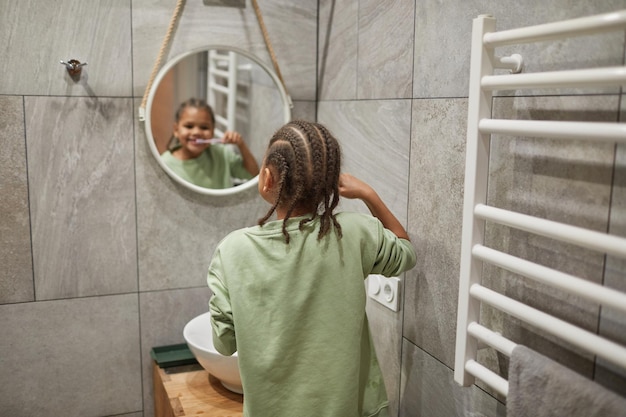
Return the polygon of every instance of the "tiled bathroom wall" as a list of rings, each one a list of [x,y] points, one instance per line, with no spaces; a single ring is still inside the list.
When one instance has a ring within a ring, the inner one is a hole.
[[[176,3],[170,0],[116,0],[92,2],[79,1],[9,0],[0,2],[0,45],[4,45],[0,68],[0,260],[0,372],[5,376],[0,383],[0,414],[15,416],[153,416],[150,348],[183,342],[182,329],[191,318],[206,311],[210,293],[206,285],[206,269],[215,244],[232,229],[254,224],[267,208],[253,190],[225,198],[202,196],[178,185],[163,172],[148,147],[143,122],[138,120],[138,110]],[[274,0],[259,2],[267,30],[294,106],[293,117],[315,119],[316,80],[317,4],[304,0]],[[233,46],[250,52],[272,66],[255,12],[248,0],[244,8],[209,5],[202,1],[186,1],[161,64],[189,50],[211,45]],[[79,79],[73,80],[60,62],[74,59],[87,63]]]
[[[23,98],[16,96],[0,96],[0,134],[3,144],[3,150],[0,154],[0,164],[2,171],[2,181],[0,185],[0,189],[2,196],[2,215],[0,219],[0,229],[3,243],[0,247],[0,259],[11,262],[4,262],[2,278],[0,280],[0,302],[5,303],[34,301],[33,271],[31,249],[30,224],[28,206],[28,195],[24,130]]]
[[[255,223],[267,208],[253,190],[225,198],[202,196],[179,186],[164,173],[150,152],[138,111],[176,2],[164,0],[112,0],[104,2],[24,0],[0,1],[0,44],[6,47],[0,66],[0,264],[0,369],[6,377],[0,383],[0,413],[19,417],[36,415],[152,417],[151,347],[181,342],[184,323],[206,310],[209,292],[205,282],[206,268],[215,244],[230,230]],[[368,314],[391,402],[391,416],[504,416],[504,402],[481,384],[461,388],[453,380],[460,243],[471,20],[479,14],[493,13],[502,29],[625,9],[626,0],[591,2],[559,0],[553,2],[398,0],[267,0],[259,3],[288,91],[294,101],[293,118],[317,119],[328,126],[343,144],[345,170],[371,183],[408,229],[419,255],[418,265],[403,277],[401,310],[397,314],[370,300]],[[534,161],[537,144],[515,141],[505,145],[514,148],[513,160],[499,159],[495,148],[493,168],[504,175],[490,186],[490,199],[512,206],[521,205],[539,213],[572,218],[626,236],[626,151],[622,148],[556,149],[549,160]],[[207,5],[202,1],[186,1],[163,61],[205,45],[232,45],[250,52],[272,65],[250,1],[245,8]],[[529,116],[587,113],[590,120],[624,120],[624,98],[616,91],[595,91],[593,96],[571,91],[578,97],[497,97],[494,109],[504,115]],[[588,43],[551,45],[523,50],[531,68],[548,68],[564,63],[576,67],[598,62],[613,66],[624,62],[624,35],[618,34]],[[521,337],[551,355],[566,355],[566,363],[625,394],[625,376],[605,363],[597,364],[518,324],[486,310],[483,316],[510,337]],[[587,327],[624,340],[624,317],[609,310],[585,306],[574,313]],[[625,263],[583,255],[580,265],[590,278],[624,290]],[[494,243],[519,247],[550,263],[568,249],[545,250],[545,241],[521,246],[524,237],[493,230],[489,235]],[[586,197],[570,213],[557,210],[548,197],[563,188],[562,198]],[[87,63],[78,82],[71,79],[59,61],[75,58]],[[593,152],[594,162],[582,172],[567,171],[564,162]],[[480,354],[493,370],[506,370],[505,359],[486,350]],[[516,285],[509,287],[510,294],[527,300],[538,293],[535,287]],[[342,209],[367,211],[358,201],[342,202]],[[552,302],[550,294],[536,300],[541,307]],[[556,309],[576,309],[574,301]],[[488,279],[500,279],[493,270]]]

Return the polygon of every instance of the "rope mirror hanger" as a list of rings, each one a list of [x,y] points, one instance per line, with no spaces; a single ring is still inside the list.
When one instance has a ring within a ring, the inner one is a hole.
[[[145,112],[148,96],[163,60],[166,51],[169,46],[176,23],[181,15],[185,0],[177,0],[174,11],[169,23],[167,31],[162,42],[162,44],[156,59],[139,108],[139,121],[145,121]],[[290,108],[293,108],[293,104],[280,70],[267,30],[262,17],[261,11],[256,0],[251,0],[264,38],[265,43],[271,58],[273,66],[286,94],[288,102]]]

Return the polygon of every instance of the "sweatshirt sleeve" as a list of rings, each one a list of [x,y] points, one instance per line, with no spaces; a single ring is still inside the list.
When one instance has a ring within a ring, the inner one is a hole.
[[[375,261],[371,273],[376,274],[380,274],[387,277],[396,276],[414,267],[416,263],[416,252],[414,247],[411,242],[405,239],[397,237],[394,233],[386,229],[380,223],[378,233],[378,249]]]
[[[243,163],[243,159],[241,155],[229,149],[227,149],[225,156],[228,162],[232,176],[236,178],[245,179],[251,179],[252,175],[246,170]]]
[[[212,295],[209,302],[209,309],[211,317],[211,321],[214,346],[219,353],[229,356],[236,352],[237,348],[233,320],[232,311],[228,289],[223,280],[220,253],[218,248],[215,253],[209,268],[207,280],[208,285],[212,292]]]

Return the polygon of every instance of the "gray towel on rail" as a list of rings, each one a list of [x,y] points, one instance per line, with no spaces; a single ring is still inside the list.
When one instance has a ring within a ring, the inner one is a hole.
[[[507,417],[626,417],[626,399],[568,368],[522,345],[518,345],[513,351],[510,359],[509,370],[509,388],[506,407]]]

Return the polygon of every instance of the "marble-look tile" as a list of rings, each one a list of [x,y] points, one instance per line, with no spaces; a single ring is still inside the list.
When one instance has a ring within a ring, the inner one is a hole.
[[[0,2],[0,44],[4,45],[3,56],[0,62],[0,91],[5,94],[95,96],[131,96],[131,49],[130,0],[117,0],[90,3],[79,0],[65,0],[53,2],[42,0],[7,0]],[[74,59],[89,64],[82,69],[82,75],[79,81],[74,81],[60,62]]]
[[[612,190],[609,233],[619,236],[626,237],[626,146],[620,143],[617,147],[614,176]],[[601,311],[600,322],[600,334],[626,346],[626,319],[625,314],[604,306]],[[626,397],[626,370],[611,364],[604,360],[597,359],[594,375],[595,380]],[[604,275],[604,285],[621,291],[626,292],[626,260],[611,256],[607,256]],[[626,96],[622,96],[621,106],[622,110],[620,120],[623,124],[626,118]]]
[[[211,293],[206,284],[204,287],[198,288],[140,293],[141,341],[142,350],[141,354],[143,374],[143,397],[144,415],[153,416],[154,405],[152,370],[152,360],[150,351],[155,347],[184,343],[183,328],[193,318],[208,311],[208,303]]]
[[[289,93],[294,100],[314,100],[316,96],[316,58],[315,54],[317,30],[317,3],[306,0],[270,0],[259,5],[262,15],[275,56]],[[185,52],[210,45],[232,46],[252,53],[273,68],[272,61],[266,45],[253,7],[240,8],[207,6],[198,1],[185,3],[168,48],[163,58],[162,64]],[[174,10],[174,4],[168,0],[132,0],[133,18],[133,60],[134,90],[136,95],[143,96]]]
[[[510,137],[492,135],[488,204],[501,208],[599,231],[606,231],[608,227],[615,146],[611,144]],[[602,282],[604,270],[604,256],[596,252],[488,222],[486,228],[485,245],[503,252],[598,283]],[[484,265],[483,284],[512,298],[593,332],[597,332],[599,308],[597,304],[489,265]],[[494,99],[494,117],[510,119],[613,121],[617,118],[618,96],[579,96],[581,97],[499,98]],[[593,375],[593,356],[490,308],[483,308],[481,320],[485,325],[517,343],[521,343],[552,358],[585,375]],[[502,371],[508,368],[505,357],[483,354],[480,360],[492,369]]]
[[[135,223],[135,185],[133,167],[132,116],[131,99],[37,97],[25,97],[28,173],[32,231],[36,300],[131,292],[137,290],[137,267]]]
[[[549,6],[538,0],[532,5],[526,2],[488,0],[480,2],[442,2],[438,0],[416,2],[413,98],[434,97],[464,97],[468,96],[472,20],[480,14],[492,14],[497,20],[497,30],[504,30],[603,13],[624,9],[626,5],[625,0],[614,0],[581,2],[569,0],[552,1]],[[523,55],[525,63],[525,72],[544,70],[566,69],[618,65],[623,61],[623,33],[615,33],[557,42],[541,42],[536,44],[499,48],[497,52],[501,57],[515,52]]]
[[[138,246],[139,286],[141,291],[194,287],[206,285],[206,274],[213,252],[219,241],[232,231],[244,227],[255,225],[258,219],[263,216],[269,207],[266,202],[259,197],[255,186],[232,196],[206,196],[190,190],[171,179],[157,162],[148,145],[143,122],[136,125],[137,226]]]
[[[475,386],[461,387],[453,380],[453,371],[421,349],[404,339],[403,347],[402,376],[400,407],[399,417],[462,417],[467,416],[502,417],[506,415],[505,406]]]
[[[28,184],[27,180],[23,101],[21,97],[0,96],[0,135],[3,139],[3,145],[0,152],[0,214],[0,262],[3,266],[0,275],[0,304],[33,301],[34,292],[28,197]]]
[[[298,120],[317,121],[316,113],[317,103],[314,101],[294,101],[293,104],[294,105],[291,111],[291,120]]]
[[[76,417],[114,415],[142,410],[139,337],[139,312],[137,295],[117,295],[66,300],[0,305],[0,369],[5,377],[0,380],[2,414],[9,416],[32,416],[40,415]]]
[[[411,0],[360,0],[359,7],[357,94],[359,99],[411,98],[412,90],[413,50],[415,2]]]
[[[359,1],[355,0],[340,1],[334,0],[319,0],[318,57],[318,96],[320,100],[353,100],[357,98],[357,56],[359,22],[358,18]]]
[[[320,102],[318,106],[318,121],[327,127],[337,138],[342,148],[342,171],[351,173],[370,184],[377,192],[402,223],[406,224],[408,181],[409,173],[410,124],[411,100],[386,100],[378,101]],[[340,208],[369,212],[364,204],[359,201],[341,199]]]
[[[455,342],[462,217],[467,101],[463,99],[447,99],[443,100],[414,100],[413,106],[409,208],[409,233],[417,249],[418,259],[416,267],[405,275],[405,305],[404,336],[412,342],[448,366],[453,367]]]
[[[316,70],[317,58],[315,51],[317,47],[317,31],[318,11],[317,2],[312,2],[308,0],[275,0],[271,1],[264,1],[260,6],[270,39],[280,71],[284,79],[287,91],[291,96],[293,100],[315,100],[317,96]]]

